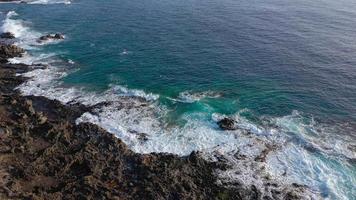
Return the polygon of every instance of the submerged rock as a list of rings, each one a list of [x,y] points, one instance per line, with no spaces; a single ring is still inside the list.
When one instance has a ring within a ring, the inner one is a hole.
[[[221,120],[217,122],[217,123],[221,129],[226,130],[235,130],[237,129],[236,122],[234,119],[228,118],[226,117]]]
[[[15,37],[15,35],[13,33],[9,32],[5,32],[0,34],[0,38],[7,39],[14,39]]]
[[[147,141],[148,139],[148,135],[145,133],[139,133],[138,135],[138,139],[143,142]]]
[[[43,42],[49,40],[61,40],[65,38],[63,34],[62,34],[56,33],[58,34],[50,34],[43,36],[41,36],[38,40],[38,42]]]

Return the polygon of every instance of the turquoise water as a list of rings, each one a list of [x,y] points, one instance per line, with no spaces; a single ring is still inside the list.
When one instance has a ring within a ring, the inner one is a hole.
[[[184,133],[195,130],[194,135],[207,131],[215,141],[208,141],[208,145],[196,143],[196,136],[189,135],[189,139],[175,146],[184,145],[183,155],[192,150],[201,150],[233,140],[227,136],[221,139],[213,118],[216,114],[242,117],[242,126],[259,133],[270,132],[271,127],[279,126],[277,131],[285,137],[291,137],[298,149],[291,148],[288,155],[298,154],[304,146],[315,145],[322,150],[306,154],[314,163],[307,161],[302,165],[312,175],[305,181],[300,177],[305,171],[292,173],[292,177],[316,188],[326,198],[352,198],[355,194],[356,175],[355,170],[356,88],[356,2],[349,0],[338,1],[324,0],[287,1],[283,0],[262,1],[208,0],[201,1],[153,0],[140,1],[134,0],[107,1],[81,0],[65,4],[37,4],[33,5],[15,4],[0,4],[3,20],[10,9],[20,14],[13,19],[23,20],[21,26],[26,26],[38,33],[65,33],[66,39],[62,42],[31,49],[33,55],[53,53],[63,61],[71,60],[75,64],[59,65],[68,74],[60,78],[62,88],[80,87],[86,93],[114,93],[154,95],[154,104],[165,112],[155,112],[154,116],[166,127],[177,127],[179,137],[186,137]],[[155,148],[134,146],[141,152],[161,151],[176,152],[172,147]],[[113,132],[118,130],[114,122],[102,122],[111,118],[106,115],[97,122]],[[143,131],[150,133],[163,132],[152,128],[146,116],[137,118],[145,122]],[[291,156],[287,163],[297,166],[301,158]],[[24,39],[35,33],[28,31],[21,34]],[[122,121],[131,128],[131,122]],[[330,180],[339,175],[335,183]]]

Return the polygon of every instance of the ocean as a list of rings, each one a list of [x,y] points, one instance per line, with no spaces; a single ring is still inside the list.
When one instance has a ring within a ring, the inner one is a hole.
[[[202,151],[208,159],[214,160],[217,154],[223,156],[236,167],[220,174],[223,180],[234,179],[257,185],[262,183],[253,175],[257,169],[252,167],[241,174],[234,173],[242,165],[232,157],[239,151],[248,157],[247,162],[254,163],[253,159],[267,144],[279,146],[276,150],[269,154],[264,164],[267,173],[283,182],[295,182],[306,185],[326,199],[355,199],[356,192],[356,2],[351,0],[303,0],[299,1],[283,0],[260,1],[234,0],[206,0],[202,1],[154,0],[139,1],[133,0],[81,1],[39,0],[28,4],[0,3],[1,31],[10,31],[19,39],[15,42],[29,52],[21,58],[15,58],[10,61],[30,64],[41,63],[48,65],[47,69],[38,69],[24,74],[31,79],[19,87],[23,94],[44,96],[67,103],[82,103],[86,105],[102,104],[95,111],[83,114],[76,122],[91,122],[99,125],[123,140],[130,148],[139,153],[166,152],[184,156],[194,151]],[[215,122],[225,117],[230,117],[236,120],[239,130],[233,131],[221,131]],[[64,41],[51,41],[39,44],[36,39],[48,33],[64,33]],[[141,133],[146,135],[148,141],[141,141],[139,137]]]

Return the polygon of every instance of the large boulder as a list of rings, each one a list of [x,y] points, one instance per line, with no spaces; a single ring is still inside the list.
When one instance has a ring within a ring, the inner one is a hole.
[[[236,122],[234,119],[228,118],[226,117],[224,118],[217,122],[217,123],[221,129],[226,130],[235,130],[237,129]]]
[[[13,33],[9,32],[5,32],[0,34],[0,38],[7,39],[14,39],[15,37],[15,35]]]
[[[7,62],[8,57],[9,58],[18,57],[22,56],[22,55],[25,51],[25,50],[15,45],[9,44],[0,44],[0,62],[2,63]]]
[[[65,38],[63,34],[55,33],[57,34],[50,34],[43,36],[41,36],[38,40],[38,42],[42,42],[50,40],[61,40]]]

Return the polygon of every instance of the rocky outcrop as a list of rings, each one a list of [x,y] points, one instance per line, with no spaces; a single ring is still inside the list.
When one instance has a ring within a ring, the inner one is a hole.
[[[43,36],[41,36],[38,40],[38,42],[41,42],[39,43],[44,42],[50,40],[63,40],[65,38],[63,34],[62,34],[56,33],[58,34],[50,34]]]
[[[0,63],[6,63],[8,58],[19,57],[25,52],[24,49],[21,48],[11,44],[0,44]]]
[[[237,129],[236,122],[234,119],[228,118],[226,117],[222,119],[217,122],[217,123],[221,129],[226,130],[235,130]]]
[[[0,56],[2,57],[9,58],[18,57],[20,56],[25,52],[24,49],[21,48],[14,45],[4,44],[0,44]]]
[[[13,33],[9,32],[5,32],[0,34],[0,38],[5,39],[14,39],[15,37],[15,35]]]

